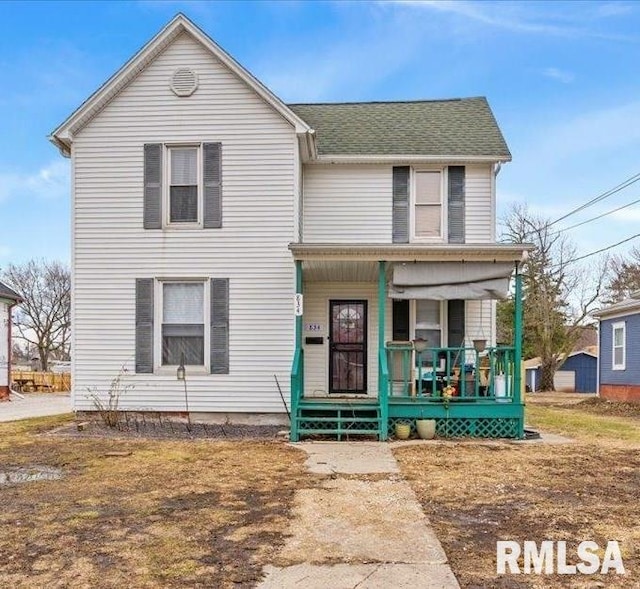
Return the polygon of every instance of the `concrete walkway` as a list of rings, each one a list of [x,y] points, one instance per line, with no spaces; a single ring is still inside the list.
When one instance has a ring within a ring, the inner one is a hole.
[[[303,587],[307,589],[380,589],[385,588],[460,589],[447,561],[446,556],[413,491],[402,477],[388,444],[360,442],[312,442],[295,445],[308,453],[306,466],[313,473],[329,475],[318,487],[297,491],[295,499],[294,514],[289,537],[278,558],[278,566],[265,567],[266,578],[258,587],[262,589],[290,589]]]
[[[11,401],[0,402],[0,422],[4,422],[15,421],[28,418],[37,417],[50,416],[72,412],[70,396],[68,393],[64,394],[56,393],[39,394],[35,393],[26,393],[23,400],[15,395],[11,395]]]

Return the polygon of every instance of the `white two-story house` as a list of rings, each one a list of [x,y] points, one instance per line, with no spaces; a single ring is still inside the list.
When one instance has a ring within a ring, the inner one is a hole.
[[[292,416],[292,440],[313,432],[386,435],[397,419],[437,418],[439,431],[456,435],[521,437],[519,265],[527,246],[498,244],[495,238],[495,181],[501,165],[512,158],[485,98],[425,101],[286,105],[183,15],[178,15],[54,131],[50,139],[72,163],[73,301],[73,396],[75,410],[94,410],[88,389],[106,394],[111,381],[124,366],[130,390],[119,400],[122,410],[185,412],[185,381],[191,415],[239,420],[287,418],[275,377],[279,380]],[[508,295],[512,276],[516,277],[516,341],[495,346],[495,300]]]

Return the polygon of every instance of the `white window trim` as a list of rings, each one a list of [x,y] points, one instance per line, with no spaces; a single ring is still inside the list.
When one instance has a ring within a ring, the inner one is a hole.
[[[168,283],[199,283],[205,285],[203,294],[204,300],[204,365],[187,365],[188,374],[209,374],[210,370],[210,287],[210,278],[198,277],[164,277],[154,279],[154,374],[170,374],[175,376],[177,365],[162,365],[162,332],[163,310],[163,284]]]
[[[622,321],[620,322],[612,323],[612,370],[626,370],[626,322]],[[622,346],[615,346],[615,333],[617,329],[622,329]],[[622,347],[622,361],[620,364],[616,364],[615,357],[615,349]]]
[[[431,166],[427,167],[412,167],[410,177],[410,213],[409,217],[410,223],[410,242],[421,243],[445,243],[449,240],[446,231],[448,224],[448,211],[446,193],[446,189],[448,182],[448,170],[447,166]],[[441,225],[440,229],[441,235],[438,237],[416,237],[415,226],[416,216],[415,212],[416,208],[416,172],[441,172]]]
[[[203,166],[202,143],[197,142],[193,143],[168,143],[163,145],[164,152],[163,163],[163,194],[162,198],[163,214],[163,228],[172,230],[193,229],[202,229],[204,216],[204,203]],[[198,221],[194,223],[190,222],[170,222],[170,192],[171,170],[171,150],[175,148],[197,148],[197,187],[198,209]]]

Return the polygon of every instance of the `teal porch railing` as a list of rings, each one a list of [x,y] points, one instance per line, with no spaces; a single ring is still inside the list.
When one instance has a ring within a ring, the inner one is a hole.
[[[414,398],[429,401],[442,401],[445,396],[455,401],[474,401],[521,402],[521,395],[516,386],[516,373],[515,348],[508,346],[490,347],[481,352],[472,347],[455,348],[451,347],[430,348],[422,352],[416,352],[411,344],[388,343],[385,347],[389,375],[386,389],[390,398]]]

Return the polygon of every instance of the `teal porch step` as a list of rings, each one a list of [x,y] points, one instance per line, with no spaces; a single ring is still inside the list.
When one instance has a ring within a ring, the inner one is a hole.
[[[307,402],[303,401],[299,406],[294,418],[295,424],[292,432],[294,441],[306,436],[317,435],[324,435],[333,436],[340,440],[353,436],[374,436],[381,440],[381,417],[380,408],[377,403],[343,403]]]

